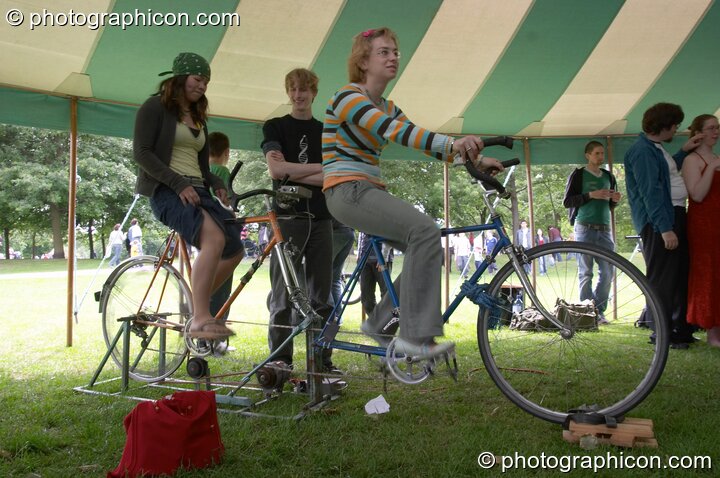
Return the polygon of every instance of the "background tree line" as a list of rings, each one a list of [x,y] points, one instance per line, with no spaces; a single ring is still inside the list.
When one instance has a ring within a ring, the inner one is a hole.
[[[0,216],[3,251],[7,258],[11,249],[22,252],[24,258],[36,257],[51,251],[55,258],[64,258],[67,236],[69,137],[67,132],[4,125],[0,125]],[[133,202],[136,166],[132,159],[132,144],[130,140],[81,134],[78,138],[77,189],[76,213],[78,257],[100,257],[105,251],[107,238],[114,225],[121,222]],[[439,161],[385,161],[381,163],[384,177],[391,192],[416,206],[442,223],[443,217],[443,165]],[[574,167],[565,164],[532,166],[535,225],[546,233],[549,225],[558,225],[566,239],[572,230],[562,203],[566,179]],[[451,223],[456,227],[484,218],[478,186],[472,183],[463,168],[450,168]],[[271,183],[262,153],[258,151],[231,151],[230,169],[238,161],[243,161],[243,166],[234,184],[235,191],[240,192],[261,187],[269,187]],[[512,223],[514,231],[519,220],[529,218],[527,179],[524,166],[519,166],[510,180],[517,194],[514,199],[501,207],[507,225]],[[143,230],[146,251],[151,254],[159,247],[168,230],[152,217],[147,198],[140,197],[129,217],[137,217]],[[630,251],[635,243],[622,238],[633,233],[628,205],[624,199],[616,210],[617,244],[620,250]],[[241,214],[261,213],[262,203],[259,198],[241,204]],[[615,167],[614,172],[618,178],[620,191],[624,192],[624,175],[621,167]],[[584,161],[582,152],[578,152],[578,165]]]

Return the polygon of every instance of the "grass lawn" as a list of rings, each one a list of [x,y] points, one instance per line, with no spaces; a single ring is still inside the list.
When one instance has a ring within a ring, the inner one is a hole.
[[[335,351],[334,360],[348,375],[349,386],[341,398],[301,421],[247,418],[223,412],[218,416],[227,454],[223,463],[211,469],[177,473],[181,477],[344,477],[409,476],[416,477],[497,476],[502,469],[483,470],[476,461],[481,453],[525,458],[531,466],[540,455],[569,459],[626,460],[624,469],[600,468],[597,476],[681,476],[699,472],[716,477],[708,464],[687,470],[664,469],[670,457],[686,457],[684,463],[706,455],[720,467],[716,430],[720,429],[720,414],[718,410],[720,350],[707,347],[704,334],[695,334],[704,341],[686,351],[671,350],[664,376],[652,395],[629,415],[654,420],[659,449],[626,449],[603,446],[588,451],[562,440],[562,427],[533,418],[511,404],[489,379],[481,363],[475,334],[477,307],[466,301],[445,330],[458,344],[459,382],[455,383],[443,373],[419,386],[405,386],[389,380],[386,394],[376,363],[359,354]],[[98,290],[111,270],[103,267],[80,308],[74,328],[73,347],[65,347],[66,278],[64,261],[0,261],[0,287],[3,291],[3,332],[0,344],[0,477],[100,477],[117,465],[126,439],[121,421],[136,403],[122,398],[87,395],[73,391],[73,387],[87,384],[106,350],[102,336],[100,315],[91,293]],[[266,327],[240,323],[233,326],[238,335],[231,343],[239,349],[224,358],[208,358],[212,373],[243,371],[266,355]],[[265,298],[270,285],[264,265],[231,311],[231,320],[267,324]],[[304,400],[288,392],[259,411],[288,415],[298,410]],[[99,261],[80,261],[76,289],[79,300],[89,285]],[[390,404],[391,412],[372,419],[364,413],[364,403],[382,393]],[[347,311],[343,329],[357,332],[360,321],[359,305]],[[514,468],[511,476],[550,476],[561,470],[534,470]],[[159,389],[134,389],[133,393],[158,399],[169,392]],[[657,459],[660,469],[628,469],[646,459]],[[303,364],[304,340],[296,340],[296,363]],[[118,370],[111,361],[100,379],[118,376]],[[591,476],[593,470],[574,468],[574,476]],[[183,365],[175,376],[186,377]],[[453,289],[458,273],[451,275]]]

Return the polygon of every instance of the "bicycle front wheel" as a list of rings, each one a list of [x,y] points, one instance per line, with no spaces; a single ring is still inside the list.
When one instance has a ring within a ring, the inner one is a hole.
[[[616,253],[584,243],[564,242],[544,245],[526,251],[528,263],[525,267],[531,280],[534,274],[536,283],[534,289],[540,305],[566,325],[562,331],[547,320],[542,320],[511,263],[504,265],[491,282],[488,291],[498,305],[492,309],[481,307],[478,317],[478,342],[483,361],[490,376],[508,398],[522,409],[535,416],[556,423],[564,422],[569,412],[577,410],[590,410],[617,418],[639,404],[652,390],[660,378],[667,358],[669,343],[669,333],[664,319],[655,321],[653,345],[650,339],[652,330],[637,326],[641,318],[662,317],[661,307],[645,276],[631,263]],[[578,261],[591,264],[595,274],[578,276]],[[580,288],[585,296],[591,296],[597,309],[580,305]],[[598,284],[600,270],[609,275],[610,285]]]
[[[130,337],[128,351],[130,377],[138,381],[151,382],[161,380],[169,376],[179,368],[187,354],[183,331],[185,323],[192,317],[192,305],[190,289],[180,273],[168,263],[161,264],[156,274],[159,258],[151,256],[140,256],[121,263],[111,275],[103,287],[101,306],[103,335],[108,348],[112,347],[111,358],[122,369],[124,344],[122,336],[115,340],[125,324],[129,324]]]

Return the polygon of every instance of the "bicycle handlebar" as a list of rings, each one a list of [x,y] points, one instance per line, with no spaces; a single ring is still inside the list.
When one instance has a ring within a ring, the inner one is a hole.
[[[512,137],[508,136],[497,136],[483,139],[484,147],[495,146],[503,146],[512,150],[514,141]]]
[[[275,198],[280,203],[285,203],[302,199],[308,199],[312,196],[312,192],[308,189],[304,187],[295,185],[285,185],[280,187],[276,190],[272,190],[263,188],[251,190],[238,195],[234,195],[232,206],[234,210],[237,210],[237,206],[240,201],[259,195],[264,195]]]
[[[503,185],[488,172],[493,170],[481,171],[476,168],[472,161],[465,161],[465,167],[468,173],[474,178],[489,186],[489,188],[494,189],[502,196],[506,195],[506,190]],[[498,136],[489,138],[483,139],[484,146],[503,146],[511,150],[513,146],[513,138],[508,136]],[[508,160],[500,162],[506,168],[520,164],[518,157]]]
[[[233,168],[230,174],[227,185],[228,189],[228,201],[234,211],[237,211],[237,205],[239,201],[238,196],[235,192],[233,188],[233,184],[236,176],[243,165],[243,161],[238,161]]]
[[[251,190],[240,194],[235,193],[233,187],[233,183],[240,169],[243,165],[243,161],[238,161],[231,172],[228,183],[228,198],[233,210],[237,212],[239,202],[258,195],[265,195],[271,197],[275,197],[278,202],[287,202],[296,201],[300,199],[308,199],[312,196],[312,192],[308,189],[301,186],[282,185],[276,190],[272,190],[263,188]]]

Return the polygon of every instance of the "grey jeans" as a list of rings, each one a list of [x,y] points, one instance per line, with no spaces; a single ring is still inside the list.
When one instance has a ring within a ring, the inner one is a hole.
[[[325,192],[328,209],[336,219],[353,228],[369,234],[385,238],[391,246],[403,252],[404,258],[401,276],[395,283],[401,304],[400,337],[421,340],[443,335],[443,324],[441,314],[441,271],[442,251],[439,228],[433,220],[409,204],[396,198],[368,181],[353,181],[340,184]],[[370,330],[380,331],[391,318],[392,305],[390,294],[386,294],[378,305],[369,321]]]

